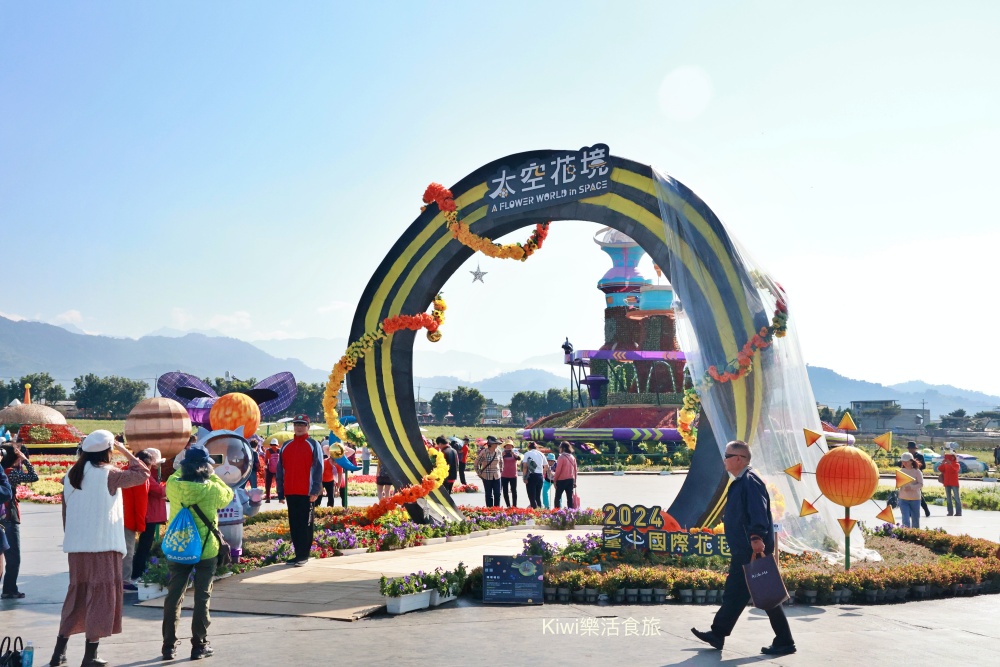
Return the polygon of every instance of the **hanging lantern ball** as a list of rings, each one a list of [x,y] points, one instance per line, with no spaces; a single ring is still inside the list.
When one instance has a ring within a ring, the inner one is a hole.
[[[125,419],[124,432],[129,448],[136,453],[147,448],[158,448],[165,458],[171,459],[187,445],[192,428],[192,424],[186,409],[179,402],[163,397],[154,397],[142,401],[135,406]]]
[[[219,397],[212,406],[209,417],[212,430],[224,429],[233,431],[242,425],[244,437],[249,438],[255,434],[260,424],[261,416],[259,408],[256,402],[246,394],[238,393],[231,393]]]
[[[825,497],[836,504],[846,507],[861,505],[869,500],[876,489],[879,479],[877,467],[869,455],[863,451],[853,446],[843,446],[832,449],[821,458],[816,469],[816,479],[820,489]]]

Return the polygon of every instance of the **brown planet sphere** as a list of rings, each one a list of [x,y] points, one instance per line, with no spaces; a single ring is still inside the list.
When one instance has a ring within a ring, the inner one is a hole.
[[[147,448],[159,449],[164,458],[171,459],[187,445],[192,427],[190,417],[186,409],[179,402],[163,397],[155,397],[140,401],[125,419],[125,435],[129,448],[136,453]]]

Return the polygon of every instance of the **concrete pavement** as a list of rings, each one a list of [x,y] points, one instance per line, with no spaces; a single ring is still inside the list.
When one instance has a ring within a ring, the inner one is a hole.
[[[300,664],[378,665],[421,664],[463,665],[485,661],[506,664],[587,665],[739,665],[765,660],[758,650],[772,640],[765,615],[748,610],[722,652],[710,650],[690,635],[690,626],[707,629],[716,608],[670,604],[637,606],[551,605],[528,607],[487,606],[463,598],[440,608],[394,617],[379,615],[350,623],[310,617],[214,611],[210,638],[217,651],[209,665]],[[768,662],[782,665],[844,665],[892,660],[912,665],[990,664],[1000,642],[1000,628],[995,621],[1000,610],[1000,595],[875,606],[789,607],[788,615],[800,652]],[[53,644],[67,583],[66,560],[62,552],[59,507],[25,504],[22,532],[25,553],[20,587],[29,595],[22,601],[0,601],[1,634],[19,634],[37,645],[36,665],[46,664]],[[126,605],[123,633],[102,641],[101,655],[116,665],[139,666],[166,664],[159,660],[161,609]],[[648,493],[670,497],[663,485],[637,489],[642,477],[604,477],[613,487],[581,479],[582,492],[620,502],[639,502],[619,494]],[[1000,512],[968,512],[958,522],[955,517],[931,517],[954,533],[967,525],[995,540],[1000,531]],[[425,547],[428,558],[396,565],[408,571],[433,567],[430,550],[450,551],[440,547]],[[70,664],[77,664],[82,655],[82,637],[74,637],[69,648]],[[492,547],[480,539],[452,544],[463,549]],[[180,630],[181,637],[189,637],[190,614],[185,613]],[[402,558],[417,558],[419,549],[390,552]],[[187,644],[179,655],[187,663]],[[663,483],[670,479],[651,477],[651,482]],[[260,611],[247,601],[245,611]],[[337,558],[323,564],[338,568]],[[496,537],[518,536],[516,532]]]

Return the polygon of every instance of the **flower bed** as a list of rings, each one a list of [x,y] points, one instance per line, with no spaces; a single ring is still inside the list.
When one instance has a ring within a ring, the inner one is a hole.
[[[857,562],[851,570],[826,562],[816,554],[780,555],[783,578],[789,591],[811,604],[847,601],[869,603],[927,598],[939,595],[961,595],[1000,592],[1000,545],[983,539],[949,535],[942,531],[925,531],[886,526],[869,533],[871,544],[885,556],[882,562]],[[720,602],[729,561],[722,558],[663,556],[633,550],[602,552],[598,533],[578,537],[570,536],[564,545],[546,541],[541,535],[526,535],[522,555],[540,555],[545,563],[544,582],[548,602],[597,602],[597,590],[613,602],[662,602],[669,598],[686,602]],[[465,592],[481,597],[482,568],[471,570]]]

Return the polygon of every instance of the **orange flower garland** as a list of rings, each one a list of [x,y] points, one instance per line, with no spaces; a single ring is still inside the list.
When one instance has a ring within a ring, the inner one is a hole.
[[[456,240],[467,246],[492,258],[525,260],[541,248],[548,234],[549,223],[539,223],[532,234],[524,244],[519,243],[502,245],[472,233],[468,224],[459,221],[457,215],[457,207],[450,190],[437,183],[431,183],[425,191],[423,198],[424,204],[436,203],[444,215],[448,226]],[[426,205],[420,209],[426,210]]]
[[[367,519],[372,522],[398,506],[416,501],[430,494],[443,483],[448,473],[448,466],[446,458],[436,449],[428,448],[427,451],[434,463],[434,467],[430,474],[424,476],[419,484],[408,486],[388,498],[384,498],[374,505],[368,507],[365,513]]]
[[[786,335],[788,318],[787,307],[783,299],[778,299],[770,327],[764,327],[748,341],[738,353],[736,360],[729,362],[722,372],[714,365],[709,367],[703,380],[703,384],[708,384],[712,381],[723,383],[740,379],[750,372],[754,357],[759,350],[769,347],[773,342],[773,338],[781,338]]]
[[[332,370],[324,393],[323,406],[327,425],[334,434],[343,441],[348,441],[347,432],[339,421],[339,415],[336,409],[338,402],[337,394],[341,385],[348,374],[376,343],[380,343],[389,335],[403,329],[418,331],[423,328],[428,329],[428,338],[434,343],[442,337],[439,328],[443,324],[446,304],[441,294],[437,294],[433,302],[434,309],[431,314],[423,313],[416,315],[401,315],[385,319],[374,332],[368,332],[360,339],[351,344]]]

